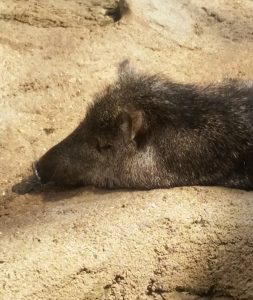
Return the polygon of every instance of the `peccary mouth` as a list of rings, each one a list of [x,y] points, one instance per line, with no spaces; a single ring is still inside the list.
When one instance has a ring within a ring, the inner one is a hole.
[[[37,168],[37,164],[35,161],[32,165],[32,168],[34,175],[39,182],[41,182],[41,177],[39,175]]]
[[[38,168],[38,163],[36,160],[33,164],[32,162],[32,169],[34,177],[33,181],[36,182],[41,185],[46,186],[44,185],[50,186],[55,185],[55,182],[52,180],[46,180],[40,175],[39,166]]]
[[[59,182],[53,180],[53,178],[46,179],[42,176],[40,172],[40,168],[38,166],[38,162],[34,162],[32,165],[33,175],[33,182],[35,182],[38,184],[39,184],[44,187],[62,187],[66,185],[66,184]],[[76,187],[85,186],[83,180],[78,180],[80,181],[75,181],[73,182],[69,181],[68,184],[69,187]]]

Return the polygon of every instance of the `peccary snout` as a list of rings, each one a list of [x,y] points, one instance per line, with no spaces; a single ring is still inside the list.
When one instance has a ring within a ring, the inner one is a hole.
[[[117,82],[109,86],[102,92],[96,96],[93,105],[88,109],[86,117],[76,129],[67,138],[51,149],[35,164],[35,173],[42,183],[50,181],[62,185],[91,185],[110,188],[143,188],[147,189],[188,185],[217,185],[238,188],[253,189],[253,84],[233,81],[221,85],[202,88],[191,85],[174,83],[159,76],[151,76],[137,73],[130,68],[128,62],[123,62],[119,68],[119,77]]]
[[[61,181],[64,185],[65,181],[64,178],[70,177],[68,175],[68,171],[72,169],[70,165],[69,156],[65,154],[65,157],[61,155],[60,155],[58,150],[62,148],[57,145],[51,149],[37,162],[36,161],[33,165],[33,170],[35,175],[40,182],[44,184],[50,182],[57,183],[61,183]],[[69,182],[70,178],[68,178]]]
[[[58,185],[78,185],[83,184],[82,175],[85,165],[81,166],[80,161],[88,159],[88,151],[85,150],[85,143],[81,144],[77,143],[74,138],[73,140],[70,136],[66,141],[63,141],[51,148],[46,154],[41,157],[39,161],[35,162],[33,167],[35,175],[40,182],[44,184],[49,182],[54,183]],[[87,155],[82,156],[85,151]]]

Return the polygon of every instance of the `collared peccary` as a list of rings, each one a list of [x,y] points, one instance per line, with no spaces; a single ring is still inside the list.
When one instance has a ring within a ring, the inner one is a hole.
[[[197,185],[212,185],[246,189],[253,189],[253,84],[231,81],[217,86],[199,87],[193,85],[176,83],[160,76],[140,74],[132,69],[128,62],[120,63],[118,80],[96,96],[94,102],[88,110],[85,118],[77,128],[65,139],[48,151],[35,165],[35,173],[42,183],[51,182],[62,185],[90,185],[109,188],[136,188],[145,189]]]

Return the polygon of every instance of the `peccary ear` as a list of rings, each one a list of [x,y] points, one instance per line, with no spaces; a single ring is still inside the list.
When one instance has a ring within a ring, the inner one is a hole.
[[[121,79],[130,74],[133,74],[134,73],[134,69],[132,68],[128,59],[123,60],[119,65],[118,68],[118,75],[120,79],[121,77]]]
[[[145,115],[143,111],[129,107],[127,107],[124,111],[120,113],[118,118],[119,122],[119,126],[123,134],[125,141],[128,142],[132,140],[134,140],[137,142],[139,142],[141,138],[145,133],[147,128],[146,124]]]

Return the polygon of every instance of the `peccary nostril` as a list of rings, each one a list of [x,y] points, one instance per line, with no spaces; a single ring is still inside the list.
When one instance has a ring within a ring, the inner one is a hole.
[[[33,172],[38,181],[41,182],[41,178],[38,171],[37,162],[34,162],[32,165]]]

